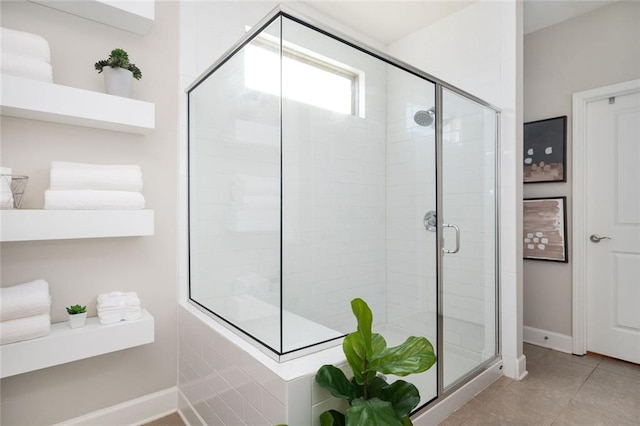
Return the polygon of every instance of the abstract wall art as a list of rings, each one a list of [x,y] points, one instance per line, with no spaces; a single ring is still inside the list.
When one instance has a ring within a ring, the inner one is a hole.
[[[566,138],[567,116],[524,123],[524,146],[523,183],[554,182],[566,182]]]
[[[566,197],[556,197],[552,198],[533,198],[524,200],[523,215],[523,257],[526,259],[568,262],[568,256],[566,226]]]

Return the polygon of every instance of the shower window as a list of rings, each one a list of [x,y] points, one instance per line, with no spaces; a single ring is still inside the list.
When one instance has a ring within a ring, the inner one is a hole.
[[[267,37],[262,36],[257,38],[244,50],[245,62],[244,72],[245,86],[249,89],[256,90],[273,95],[280,96],[279,65],[281,58],[282,60],[282,97],[344,114],[361,115],[358,107],[359,103],[359,92],[360,80],[364,78],[363,73],[353,68],[307,49],[288,43],[282,47],[282,58],[280,55],[280,46],[278,40],[271,40]]]

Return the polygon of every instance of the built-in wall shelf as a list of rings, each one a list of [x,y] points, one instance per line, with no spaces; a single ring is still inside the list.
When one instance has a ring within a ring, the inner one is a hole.
[[[111,0],[30,0],[30,1],[81,17],[134,33],[143,35],[147,33],[153,24],[155,15],[155,4],[154,0],[137,0],[133,1]]]
[[[152,103],[96,92],[35,80],[8,75],[1,75],[0,112],[3,116],[7,116],[81,126],[139,134],[147,133],[155,128],[155,105]]]
[[[39,338],[0,346],[0,370],[2,378],[113,352],[154,342],[154,319],[147,310],[143,310],[143,317],[137,320],[127,321],[106,325],[101,325],[97,317],[88,318],[85,326],[81,328],[71,329],[66,322],[53,324],[49,335]]]
[[[0,242],[20,241],[97,238],[143,236],[149,236],[154,234],[154,210],[43,210],[16,209],[12,210],[0,210]]]

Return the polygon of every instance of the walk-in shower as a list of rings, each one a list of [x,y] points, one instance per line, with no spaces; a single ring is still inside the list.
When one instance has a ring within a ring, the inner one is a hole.
[[[250,32],[188,89],[189,107],[189,300],[281,361],[335,345],[356,326],[349,305],[355,296],[364,299],[373,309],[376,331],[382,333],[393,346],[411,335],[426,336],[438,351],[438,362],[433,369],[410,379],[419,387],[423,404],[456,387],[497,357],[497,260],[496,161],[498,112],[490,105],[417,69],[293,15],[278,10]]]

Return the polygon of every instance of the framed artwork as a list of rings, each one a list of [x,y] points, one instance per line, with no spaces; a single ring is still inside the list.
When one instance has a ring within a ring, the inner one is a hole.
[[[523,179],[524,183],[559,182],[566,182],[566,150],[567,116],[562,116],[548,119],[524,123],[524,152]]]
[[[523,255],[525,259],[568,262],[568,255],[566,221],[566,197],[555,197],[551,198],[533,198],[524,200],[523,213]]]

